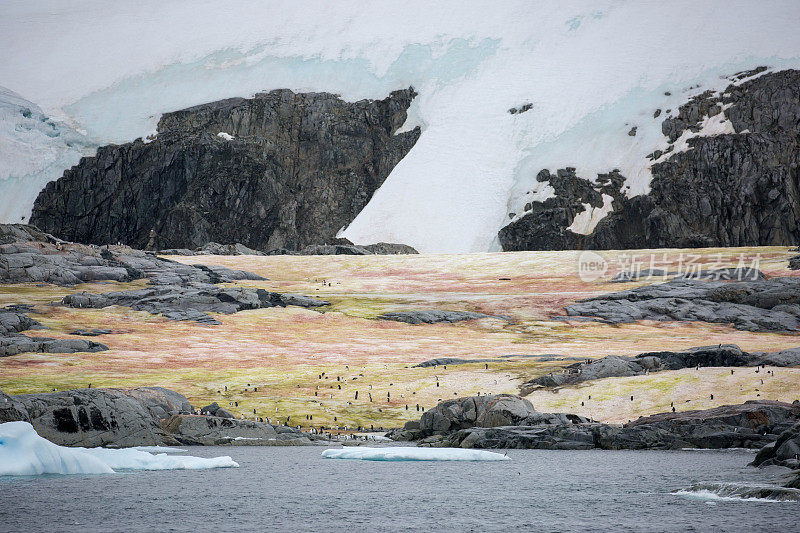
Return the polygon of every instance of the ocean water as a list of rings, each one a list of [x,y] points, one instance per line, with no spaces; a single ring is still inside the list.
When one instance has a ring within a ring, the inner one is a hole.
[[[721,499],[705,491],[675,494],[696,484],[734,483],[763,484],[774,482],[778,471],[746,467],[754,455],[747,451],[572,451],[508,450],[511,461],[485,462],[383,462],[322,459],[323,447],[192,447],[188,454],[205,457],[231,455],[241,468],[194,471],[123,472],[118,474],[0,478],[0,531],[431,531],[632,531],[657,532],[680,531],[800,531],[800,502],[752,501]]]

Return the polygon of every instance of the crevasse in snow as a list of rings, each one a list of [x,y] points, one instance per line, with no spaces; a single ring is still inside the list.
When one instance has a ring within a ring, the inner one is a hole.
[[[202,469],[239,466],[229,457],[203,458],[188,456],[157,454],[135,449],[75,448],[59,446],[39,436],[31,424],[24,422],[9,422],[0,424],[0,475],[25,476],[47,474],[109,474],[119,470],[159,470],[182,469]]]
[[[304,2],[245,0],[232,4],[203,0],[119,2],[112,10],[99,0],[75,0],[66,8],[59,0],[7,1],[0,22],[0,81],[53,116],[85,132],[100,143],[126,141],[150,135],[161,113],[224,98],[278,88],[334,92],[349,100],[384,97],[392,90],[413,85],[418,92],[405,128],[422,125],[422,136],[356,219],[340,233],[354,242],[403,242],[424,251],[451,252],[485,251],[496,245],[496,231],[534,195],[545,199],[553,192],[534,180],[538,170],[576,166],[578,176],[589,178],[617,167],[629,180],[628,195],[648,192],[651,162],[644,157],[666,143],[654,110],[675,109],[689,97],[708,89],[720,90],[729,82],[721,77],[763,64],[776,68],[800,67],[800,4],[794,0],[750,2],[724,0],[655,2],[604,0],[535,3],[523,0],[488,3],[447,0]],[[40,183],[48,177],[40,176],[17,187],[19,197],[31,197]],[[531,103],[529,111],[512,114],[507,110]],[[601,212],[588,214],[587,228],[597,221]],[[41,173],[31,161],[27,174]],[[636,125],[636,136],[626,134]]]

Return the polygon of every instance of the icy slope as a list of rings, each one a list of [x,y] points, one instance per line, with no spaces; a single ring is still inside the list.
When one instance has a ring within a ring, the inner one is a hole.
[[[14,475],[69,474],[94,474],[113,473],[117,470],[157,470],[180,469],[201,469],[239,466],[229,457],[204,458],[161,454],[156,455],[135,449],[73,448],[59,446],[39,436],[28,422],[9,422],[0,424],[0,476]]]
[[[233,4],[196,0],[119,2],[111,8],[101,0],[74,1],[68,7],[58,0],[24,1],[4,2],[0,26],[0,82],[102,142],[122,142],[151,133],[160,113],[196,104],[278,88],[340,92],[345,99],[382,98],[392,90],[413,85],[419,93],[411,112],[408,126],[423,125],[421,139],[342,235],[355,242],[403,242],[423,251],[483,251],[493,246],[497,232],[533,188],[538,170],[576,166],[581,177],[618,168],[630,181],[629,195],[647,191],[650,175],[646,156],[664,142],[654,110],[674,109],[691,95],[723,85],[719,77],[764,64],[774,67],[800,66],[800,4],[795,0],[770,1],[678,0],[672,2],[601,0],[566,2],[422,2],[283,2],[243,1]],[[603,215],[589,214],[583,232]],[[509,114],[508,110],[531,104],[524,113]],[[546,198],[551,192],[543,188],[534,194]]]
[[[90,153],[90,144],[84,136],[65,125],[46,116],[39,107],[4,87],[0,88],[0,221],[13,223],[27,220],[36,196],[46,183],[61,176],[64,169],[77,163],[81,155]]]

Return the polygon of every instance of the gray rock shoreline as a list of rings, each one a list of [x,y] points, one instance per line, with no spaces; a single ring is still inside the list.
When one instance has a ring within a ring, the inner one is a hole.
[[[319,435],[309,435],[291,427],[275,425],[264,422],[217,416],[198,415],[185,397],[178,393],[161,387],[142,387],[131,389],[77,389],[48,393],[26,394],[11,396],[0,392],[0,422],[23,421],[30,422],[41,436],[59,445],[92,447],[101,446],[124,447],[158,445],[170,446],[181,445],[313,445],[315,440],[326,440]]]
[[[388,436],[398,441],[415,441],[422,446],[477,448],[592,449],[620,450],[625,449],[736,448],[760,448],[775,441],[781,433],[800,422],[800,401],[793,404],[770,401],[750,401],[740,405],[724,406],[708,410],[665,413],[639,419],[624,425],[603,424],[573,414],[553,413],[538,413],[527,399],[511,395],[488,395],[448,400],[425,412],[419,420],[409,422],[401,429],[391,431]]]

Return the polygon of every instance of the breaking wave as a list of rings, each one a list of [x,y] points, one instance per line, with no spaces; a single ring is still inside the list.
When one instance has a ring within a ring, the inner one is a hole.
[[[765,502],[800,502],[800,490],[771,485],[760,485],[740,483],[702,483],[693,485],[688,489],[683,489],[672,492],[673,494],[696,499],[712,501],[742,501]]]

